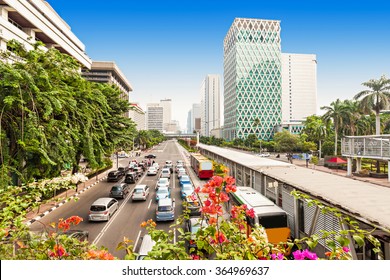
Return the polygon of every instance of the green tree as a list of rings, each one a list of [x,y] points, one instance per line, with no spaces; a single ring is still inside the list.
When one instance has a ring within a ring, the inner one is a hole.
[[[275,133],[274,138],[275,146],[275,150],[278,152],[289,152],[296,151],[298,147],[298,144],[299,140],[297,135],[294,135],[289,132],[290,131],[284,130],[283,131]]]
[[[305,133],[308,135],[308,139],[312,140],[313,141],[318,142],[319,156],[321,159],[322,149],[322,141],[327,137],[329,128],[322,119],[321,117],[315,116],[308,116],[304,123],[304,128],[301,133]]]
[[[377,136],[381,134],[380,123],[380,114],[381,110],[388,109],[390,102],[390,79],[387,79],[383,74],[378,80],[374,79],[370,79],[370,80],[361,84],[369,88],[360,92],[354,96],[354,100],[360,100],[361,107],[364,113],[369,113],[374,112],[376,120],[375,132]]]
[[[326,110],[326,112],[322,117],[325,122],[332,121],[334,126],[334,144],[335,142],[334,149],[334,155],[337,155],[338,141],[338,139],[340,128],[343,124],[343,120],[346,114],[346,107],[343,101],[340,101],[338,98],[337,100],[331,103],[330,106],[323,106],[322,105],[321,110]]]

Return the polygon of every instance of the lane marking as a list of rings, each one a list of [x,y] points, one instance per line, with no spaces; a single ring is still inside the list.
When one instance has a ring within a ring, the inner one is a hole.
[[[138,242],[140,238],[141,232],[141,230],[140,230],[137,236],[136,240],[134,244],[134,248],[133,246],[134,250],[138,247],[137,246]]]
[[[150,209],[152,201],[152,200],[151,198],[148,206],[148,209]]]

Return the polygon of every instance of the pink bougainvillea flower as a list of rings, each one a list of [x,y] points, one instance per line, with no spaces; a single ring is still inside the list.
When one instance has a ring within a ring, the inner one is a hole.
[[[234,185],[235,183],[235,179],[233,177],[229,176],[228,176],[224,179],[224,183],[225,181],[227,185]]]
[[[253,208],[246,210],[246,215],[247,215],[252,218],[256,217],[255,216],[255,212]]]
[[[347,253],[351,250],[347,247],[346,246],[342,247],[343,252]]]
[[[302,251],[301,250],[297,250],[293,252],[294,259],[297,260],[306,260],[304,259],[312,260],[316,260],[318,259],[317,255],[313,252],[310,252],[310,251],[306,249]]]
[[[271,255],[271,259],[276,260],[284,260],[284,256],[283,254],[279,252],[279,253],[276,254],[272,253]]]

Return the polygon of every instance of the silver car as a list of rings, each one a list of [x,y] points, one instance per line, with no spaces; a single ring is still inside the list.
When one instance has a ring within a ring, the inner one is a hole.
[[[132,193],[132,200],[146,200],[149,194],[150,189],[149,186],[145,185],[137,185],[134,189]]]
[[[170,182],[168,178],[160,178],[157,182],[156,186],[156,190],[161,187],[167,187],[168,189]]]
[[[117,200],[113,198],[99,198],[91,205],[88,218],[89,218],[89,221],[108,221],[114,213],[118,210],[119,206],[119,204]]]

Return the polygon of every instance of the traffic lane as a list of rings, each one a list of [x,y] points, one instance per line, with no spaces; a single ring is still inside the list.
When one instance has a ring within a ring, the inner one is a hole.
[[[103,197],[109,197],[109,192],[112,186],[121,182],[112,182],[102,181],[86,191],[82,193],[78,196],[77,200],[72,199],[67,202],[39,220],[35,222],[30,225],[30,229],[33,231],[37,231],[48,230],[50,223],[58,223],[59,220],[68,218],[72,216],[79,216],[84,220],[76,226],[72,226],[72,229],[88,230],[89,234],[89,240],[93,240],[100,232],[104,226],[105,222],[89,222],[88,220],[89,210],[92,203],[97,199]],[[122,200],[118,200],[120,205]]]
[[[118,212],[108,228],[96,239],[94,241],[97,245],[106,247],[115,257],[124,257],[125,252],[116,251],[117,246],[125,237],[131,240],[136,240],[142,222],[152,218],[151,202],[154,197],[152,193],[155,188],[151,186],[154,182],[154,176],[144,176],[131,188],[131,192],[136,185],[144,184],[149,186],[150,190],[146,201],[132,201],[130,193],[126,199],[122,208]]]
[[[131,194],[126,198],[123,205],[111,220],[110,223],[93,242],[99,246],[97,247],[103,246],[107,248],[109,252],[119,259],[123,259],[126,253],[124,250],[118,251],[116,249],[119,243],[123,241],[125,237],[131,240],[135,243],[140,234],[141,229],[140,224],[144,221],[155,218],[155,208],[153,202],[155,198],[155,192],[154,188],[157,176],[148,176],[144,175],[135,185],[143,184],[148,185],[150,190],[149,195],[146,201],[132,201]],[[135,186],[131,189],[132,191]]]

